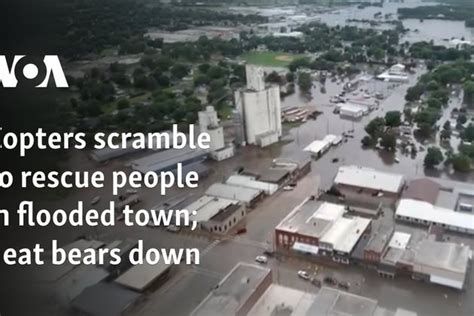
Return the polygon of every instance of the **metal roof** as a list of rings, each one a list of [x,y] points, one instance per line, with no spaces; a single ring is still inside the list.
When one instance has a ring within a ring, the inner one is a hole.
[[[306,314],[306,316],[325,315],[341,315],[364,316],[368,316],[373,315],[378,304],[376,300],[371,299],[346,292],[340,291],[332,288],[322,287]]]
[[[387,192],[396,193],[400,192],[404,183],[404,177],[400,175],[383,172],[370,168],[354,166],[341,166],[334,180],[334,184],[340,184],[363,188],[365,188]]]
[[[390,223],[381,224],[378,228],[372,235],[364,250],[367,251],[372,251],[376,253],[380,253],[384,250],[388,243],[392,235],[394,230],[393,225],[389,224]]]
[[[120,315],[139,298],[140,294],[126,289],[113,283],[99,283],[85,289],[84,291],[71,302],[71,307],[85,314],[92,316],[115,316]]]
[[[249,188],[263,191],[267,194],[270,195],[274,193],[278,190],[278,185],[271,183],[260,181],[255,180],[252,178],[247,176],[237,175],[232,175],[226,180],[226,184],[227,184]]]
[[[422,221],[432,222],[440,224],[444,224],[449,226],[462,228],[474,232],[474,215],[466,213],[457,212],[447,209],[435,206],[429,203],[411,199],[401,199],[396,211],[397,216],[413,218]]]
[[[354,247],[366,229],[369,225],[372,220],[360,217],[349,218],[341,217],[335,221],[331,227],[323,236],[319,242],[331,244],[333,249],[340,252],[347,253],[351,252]]]
[[[142,291],[149,287],[153,282],[167,271],[171,266],[160,260],[157,264],[152,265],[146,262],[134,266],[129,269],[114,281],[119,284],[138,291]]]
[[[212,290],[210,294],[197,306],[191,314],[193,316],[206,316],[235,315],[239,310],[247,301],[252,294],[260,287],[267,276],[272,273],[270,269],[251,264],[244,263],[240,262],[225,276],[216,289]]]
[[[213,196],[205,195],[203,196],[186,207],[184,209],[188,210],[190,214],[190,219],[197,222],[204,222],[208,221],[216,215],[221,211],[225,209],[229,206],[240,203],[236,200],[234,200]],[[195,216],[191,214],[194,211],[198,212]]]
[[[206,150],[200,149],[194,149],[187,147],[189,148],[177,149],[170,149],[158,152],[133,161],[131,163],[132,168],[143,173],[153,171],[157,172],[165,169],[169,169],[174,170],[176,165],[181,162],[195,160],[196,163],[200,158],[204,159],[207,154]]]
[[[262,191],[254,189],[225,184],[219,183],[215,183],[207,189],[206,194],[208,195],[230,199],[237,200],[246,203],[250,203],[262,193]]]

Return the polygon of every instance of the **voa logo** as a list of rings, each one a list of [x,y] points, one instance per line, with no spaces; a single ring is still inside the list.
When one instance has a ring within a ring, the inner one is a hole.
[[[51,79],[54,81],[56,87],[61,88],[65,88],[69,87],[64,73],[57,55],[45,55],[42,63],[34,60],[24,55],[15,55],[12,62],[11,66],[9,66],[5,55],[0,55],[0,82],[4,88],[14,88],[18,86],[20,80],[20,84],[27,84],[37,88],[46,88]]]

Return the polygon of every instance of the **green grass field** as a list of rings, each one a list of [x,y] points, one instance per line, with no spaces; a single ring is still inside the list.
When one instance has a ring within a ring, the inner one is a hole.
[[[304,55],[298,55],[281,52],[250,52],[241,56],[247,63],[252,64],[263,66],[272,67],[285,67],[289,65],[291,61],[300,57],[304,57]]]

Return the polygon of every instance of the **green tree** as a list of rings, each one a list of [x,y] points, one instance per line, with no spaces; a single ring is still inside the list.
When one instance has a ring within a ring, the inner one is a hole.
[[[405,100],[411,102],[419,100],[424,91],[424,88],[420,85],[418,84],[414,86],[409,88],[408,88],[405,96]]]
[[[309,68],[310,64],[310,62],[308,58],[298,58],[294,60],[288,66],[291,72],[295,72],[297,70],[301,68]]]
[[[463,154],[456,154],[458,155],[454,155],[451,159],[451,162],[454,170],[460,172],[466,173],[466,172],[470,171],[471,167],[471,161],[469,157]]]
[[[285,76],[287,81],[290,82],[294,82],[295,78],[295,74],[292,72],[287,72]]]
[[[118,99],[116,106],[117,104],[117,109],[121,110],[129,107],[130,105],[130,103],[128,99],[123,98],[119,100]]]
[[[465,129],[463,132],[462,137],[463,140],[470,142],[474,141],[474,126],[471,122]]]
[[[307,93],[305,92],[309,92],[312,86],[312,81],[309,73],[300,73],[298,77],[298,84],[300,88],[301,91]]]
[[[365,130],[372,138],[377,139],[383,134],[385,127],[385,122],[384,118],[380,117],[377,117],[370,121],[366,127],[365,126]]]
[[[457,124],[462,125],[466,123],[467,121],[467,116],[464,114],[459,114],[456,120],[457,122]]]
[[[392,133],[386,133],[382,134],[380,145],[385,149],[389,151],[391,151],[395,150],[396,146],[396,140],[397,140],[396,136]]]
[[[365,135],[362,139],[361,142],[364,148],[365,147],[371,147],[375,144],[375,140],[370,136],[369,135]]]
[[[189,73],[190,69],[189,67],[183,64],[174,64],[176,65],[172,66],[170,70],[173,77],[177,79],[181,79]]]
[[[401,123],[401,113],[398,111],[390,111],[386,113],[385,118],[385,122],[387,126],[394,127],[399,126]]]
[[[440,164],[443,160],[444,158],[442,153],[440,149],[436,147],[432,147],[428,148],[427,153],[424,159],[424,166],[427,168],[433,168]]]
[[[474,106],[474,82],[472,81],[466,81],[463,86],[464,92],[464,102],[469,106]]]

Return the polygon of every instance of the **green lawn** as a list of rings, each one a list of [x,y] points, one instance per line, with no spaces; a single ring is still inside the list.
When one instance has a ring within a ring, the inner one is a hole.
[[[298,58],[304,57],[304,55],[298,55],[281,52],[250,52],[241,56],[247,63],[252,64],[271,67],[284,67],[288,66],[291,61]]]

